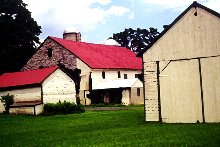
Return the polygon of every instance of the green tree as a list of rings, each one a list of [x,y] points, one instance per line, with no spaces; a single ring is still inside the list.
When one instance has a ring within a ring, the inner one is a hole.
[[[0,74],[4,72],[19,71],[22,67],[33,54],[36,50],[36,43],[39,43],[39,39],[38,36],[39,36],[41,32],[41,28],[37,23],[31,16],[31,14],[26,7],[27,5],[21,0],[0,0],[0,55]]]
[[[8,114],[9,114],[10,104],[11,106],[14,102],[14,96],[12,95],[6,94],[8,95],[2,96],[1,95],[2,99],[1,99],[5,104],[4,105],[5,109],[5,113]]]
[[[122,46],[127,48],[131,50],[136,53],[140,52],[141,50],[145,48],[156,39],[159,34],[159,31],[158,33],[157,29],[151,27],[151,28],[148,29],[150,30],[137,28],[137,30],[131,29],[133,28],[126,29],[122,32],[120,32],[112,35],[114,36],[110,38],[112,38],[118,42]]]

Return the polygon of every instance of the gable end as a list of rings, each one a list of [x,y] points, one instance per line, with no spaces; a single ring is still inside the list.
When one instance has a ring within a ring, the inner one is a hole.
[[[66,68],[75,70],[74,69],[76,68],[76,56],[68,50],[52,39],[48,37],[41,45],[38,50],[26,64],[22,69],[22,71],[29,70],[37,69],[42,68],[55,66],[59,64],[61,64],[65,65]],[[52,52],[52,56],[50,57],[48,57],[48,50],[49,48],[53,50]]]
[[[144,49],[136,55],[139,57],[142,57],[145,52],[155,44],[153,43],[155,43],[165,34],[184,16],[190,9],[194,8],[196,9],[197,7],[203,9],[209,13],[219,18],[220,18],[220,14],[218,12],[214,11],[213,10],[206,7],[200,4],[195,1],[184,11],[169,25],[167,25],[167,26],[154,41],[150,44],[149,45],[148,47]]]

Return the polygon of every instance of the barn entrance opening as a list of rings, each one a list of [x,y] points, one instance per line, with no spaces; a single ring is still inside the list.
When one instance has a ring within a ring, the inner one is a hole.
[[[94,104],[101,104],[99,103],[108,104],[121,104],[122,97],[122,93],[123,89],[122,88],[119,88],[115,89],[109,89],[95,90],[91,91],[91,103]]]

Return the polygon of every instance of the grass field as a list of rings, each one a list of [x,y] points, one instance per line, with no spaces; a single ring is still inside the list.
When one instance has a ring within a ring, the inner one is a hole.
[[[182,146],[220,146],[220,124],[173,124],[151,123],[146,123],[144,120],[143,106],[133,106],[126,110],[108,111],[97,111],[89,110],[82,114],[47,116],[3,115],[0,115],[0,146],[66,146],[109,146]]]

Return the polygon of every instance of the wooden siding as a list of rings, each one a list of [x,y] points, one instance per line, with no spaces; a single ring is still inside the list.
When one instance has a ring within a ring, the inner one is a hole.
[[[163,71],[160,74],[160,89],[161,109],[162,121],[168,123],[172,122],[173,123],[177,123],[181,122],[188,123],[192,122],[196,123],[197,121],[202,122],[203,122],[202,117],[202,109],[201,94],[200,87],[199,70],[198,60],[189,60],[185,61],[179,61],[171,62],[167,68]]]
[[[204,103],[205,122],[220,122],[220,88],[220,57],[215,57],[213,58],[207,58],[201,59],[202,74],[203,84]]]
[[[144,60],[155,61],[183,59],[186,59],[198,57],[203,57],[220,55],[220,48],[219,50],[220,42],[220,22],[219,18],[215,16],[200,8],[197,8],[197,16],[194,15],[195,11],[195,8],[193,8],[184,16],[161,38],[147,51],[143,55]]]
[[[193,7],[177,22],[148,50],[143,54],[145,95],[145,107],[146,121],[157,121],[161,120],[164,122],[187,122],[194,123],[198,121],[201,122],[220,122],[220,109],[218,108],[220,100],[220,93],[218,89],[220,85],[219,78],[220,80],[220,59],[220,21],[219,17],[215,16],[203,9],[197,7],[196,9]],[[194,15],[197,9],[197,16]]]
[[[63,102],[64,100],[68,102],[72,102],[76,103],[76,99],[75,84],[73,80],[62,71],[59,69],[58,69],[53,73],[44,81],[42,85],[43,93],[43,103],[55,103],[60,101]]]
[[[219,93],[220,79],[219,77],[220,73],[220,57],[209,57],[211,58],[206,58],[190,60],[176,61],[172,61],[160,74],[160,84],[161,104],[161,108],[162,118],[163,122],[182,122],[186,123],[195,122],[220,122],[220,111],[219,107],[220,101],[220,91]],[[200,79],[199,66],[201,66],[201,82]],[[199,60],[201,60],[201,65],[199,65]]]

